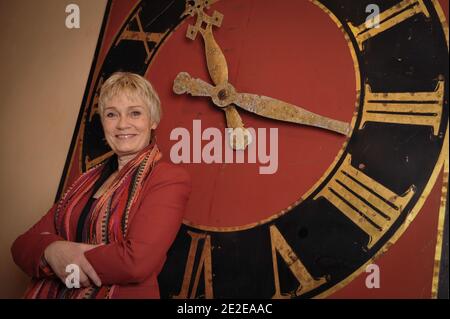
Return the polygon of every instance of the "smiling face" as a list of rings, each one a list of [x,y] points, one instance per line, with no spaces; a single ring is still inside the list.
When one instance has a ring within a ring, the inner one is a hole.
[[[139,96],[132,96],[123,92],[119,92],[106,102],[101,115],[102,123],[106,140],[113,151],[119,156],[127,156],[136,154],[146,147],[150,143],[151,137],[151,130],[156,129],[157,124],[152,122],[149,109]]]

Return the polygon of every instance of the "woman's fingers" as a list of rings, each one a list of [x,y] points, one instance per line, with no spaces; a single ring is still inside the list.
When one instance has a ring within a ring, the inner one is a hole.
[[[81,260],[81,265],[80,265],[82,269],[86,274],[94,283],[96,285],[99,287],[102,285],[100,279],[95,270],[89,262],[83,254],[83,256]],[[94,245],[88,244],[79,244],[80,249],[84,252],[86,252],[93,249],[98,247],[104,245],[103,243]]]
[[[80,266],[83,272],[93,281],[96,286],[100,287],[102,284],[100,279],[96,272],[92,266],[86,258],[84,257],[81,262],[81,264]]]
[[[90,287],[92,282],[99,287],[102,285],[101,280],[92,266],[86,258],[84,254],[85,252],[100,246],[104,244],[93,245],[63,241],[58,242],[55,242],[49,245],[45,251],[45,257],[50,266],[62,281],[65,285],[66,284],[65,280],[68,275],[66,271],[67,265],[73,264],[79,266],[79,280],[82,287]]]
[[[77,280],[79,280],[79,285],[84,288],[92,286],[90,281],[89,278],[81,268],[82,267],[78,267],[80,268],[79,273],[79,277],[77,278],[73,278],[72,280],[76,280],[71,282],[73,285],[73,286],[69,288],[76,288],[76,282],[74,282]],[[61,273],[63,274],[58,274],[59,279],[63,282],[63,284],[69,287],[67,282],[68,276],[71,274],[65,273]]]
[[[87,275],[81,270],[80,271],[80,285],[85,288],[88,287],[92,286],[91,285],[90,281]]]

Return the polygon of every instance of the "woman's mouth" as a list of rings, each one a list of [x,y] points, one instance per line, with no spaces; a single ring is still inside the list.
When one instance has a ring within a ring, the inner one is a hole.
[[[137,135],[135,134],[119,134],[114,136],[118,139],[129,139],[134,137],[135,136]]]

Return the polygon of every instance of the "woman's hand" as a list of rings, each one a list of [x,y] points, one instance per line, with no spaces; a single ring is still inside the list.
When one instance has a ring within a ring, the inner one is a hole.
[[[70,264],[76,264],[80,269],[80,285],[83,287],[87,287],[91,286],[90,279],[98,286],[101,287],[101,281],[94,269],[84,255],[85,252],[102,245],[103,244],[96,245],[92,245],[67,241],[55,241],[46,248],[44,252],[44,256],[47,262],[57,276],[65,283],[65,280],[68,274],[66,271],[66,266]]]

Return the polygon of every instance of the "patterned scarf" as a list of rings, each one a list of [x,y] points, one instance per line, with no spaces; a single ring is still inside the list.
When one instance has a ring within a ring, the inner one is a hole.
[[[146,179],[152,170],[155,164],[162,156],[156,144],[151,143],[139,153],[123,167],[105,192],[94,204],[85,220],[82,231],[82,243],[94,244],[119,242],[126,238],[130,210],[136,202]],[[80,176],[65,193],[58,203],[55,212],[55,225],[58,235],[69,241],[75,241],[75,234],[70,234],[70,224],[71,218],[74,213],[74,208],[87,193],[92,191],[106,166],[107,160],[92,168]],[[109,298],[113,293],[115,285],[109,286],[69,289],[57,278],[34,279],[25,294],[25,298]]]

